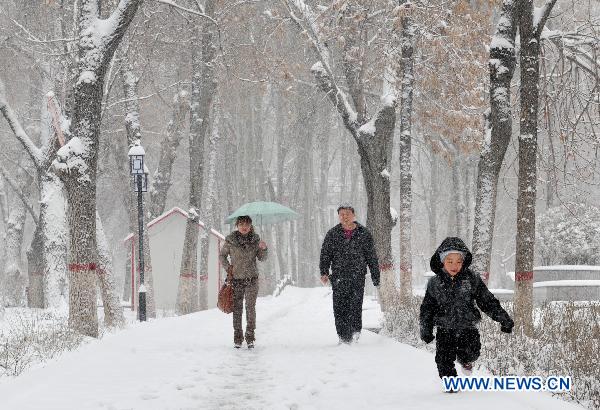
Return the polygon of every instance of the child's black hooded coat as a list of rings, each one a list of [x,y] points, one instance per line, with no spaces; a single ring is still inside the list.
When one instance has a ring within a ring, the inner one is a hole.
[[[469,268],[472,261],[472,254],[460,238],[450,237],[444,240],[435,252],[430,261],[430,266],[435,275],[428,282],[425,296],[420,309],[420,332],[423,339],[432,338],[434,326],[449,329],[460,329],[475,328],[476,323],[481,319],[480,309],[494,320],[500,323],[503,328],[512,328],[513,321],[494,296],[486,287],[479,275],[473,273]],[[464,259],[461,271],[452,278],[443,268],[443,264],[440,258],[440,254],[449,250],[457,250],[464,253]],[[475,307],[475,302],[479,308]]]

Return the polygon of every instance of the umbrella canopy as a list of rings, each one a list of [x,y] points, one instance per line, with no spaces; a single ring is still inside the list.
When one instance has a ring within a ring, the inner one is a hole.
[[[251,217],[254,223],[261,225],[273,224],[281,222],[293,220],[298,218],[299,214],[289,208],[274,202],[266,202],[260,201],[258,202],[252,202],[243,205],[225,219],[225,222],[229,224],[234,224],[238,216],[242,216],[246,215]]]

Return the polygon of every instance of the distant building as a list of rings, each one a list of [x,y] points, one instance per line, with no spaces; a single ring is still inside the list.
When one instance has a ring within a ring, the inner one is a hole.
[[[183,246],[188,214],[180,208],[175,207],[148,223],[148,231],[156,307],[157,309],[174,310],[176,306],[176,302],[180,272]],[[208,261],[208,270],[200,268],[201,249],[199,245],[197,258],[198,262],[197,281],[208,281],[208,308],[216,307],[217,301],[217,295],[223,280],[222,271],[218,258],[218,254],[225,239],[223,235],[213,229],[207,231],[203,222],[198,222],[198,236],[207,235],[209,240]],[[130,261],[131,289],[134,296],[132,303],[132,309],[136,309],[136,303],[138,276],[138,244],[133,241],[133,234],[130,234],[124,241],[130,252]]]

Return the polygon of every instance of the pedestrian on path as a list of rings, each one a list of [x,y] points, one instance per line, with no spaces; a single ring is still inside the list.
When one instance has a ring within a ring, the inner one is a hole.
[[[232,281],[234,303],[233,312],[234,348],[240,348],[245,338],[248,348],[253,348],[255,341],[256,317],[256,302],[258,294],[258,270],[256,260],[263,261],[267,259],[268,253],[266,242],[260,240],[259,235],[255,233],[252,223],[252,219],[248,216],[239,216],[236,220],[236,230],[228,235],[220,252],[220,262],[227,273],[227,281]],[[246,308],[246,332],[243,334],[242,319],[244,300]]]
[[[340,343],[350,343],[359,339],[362,326],[362,308],[366,274],[368,266],[374,286],[379,287],[380,273],[377,257],[372,236],[368,229],[355,221],[355,215],[354,208],[350,205],[342,205],[337,210],[340,223],[329,230],[324,239],[321,250],[320,259],[320,266],[321,282],[325,285],[330,280],[333,291],[333,307],[336,329]]]
[[[494,320],[500,323],[502,332],[512,333],[513,321],[478,275],[469,269],[472,259],[472,254],[462,240],[456,237],[448,237],[440,245],[431,258],[430,266],[435,275],[429,280],[424,298],[420,310],[420,337],[426,344],[436,339],[436,351],[435,360],[440,378],[447,376],[458,376],[453,362],[457,359],[465,375],[471,374],[473,363],[479,356],[481,347],[480,336],[476,325],[481,319],[480,309]],[[436,336],[432,335],[434,326],[438,327]]]

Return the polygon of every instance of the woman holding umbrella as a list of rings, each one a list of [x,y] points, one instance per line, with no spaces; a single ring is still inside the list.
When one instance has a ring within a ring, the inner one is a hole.
[[[256,260],[266,260],[268,253],[266,242],[260,240],[259,235],[255,233],[250,216],[242,215],[236,218],[235,224],[237,229],[227,236],[220,252],[220,261],[227,273],[227,281],[232,281],[234,303],[233,316],[234,338],[234,348],[240,348],[245,338],[248,348],[253,348],[255,340],[256,316],[255,308],[258,292],[258,271]],[[242,326],[242,318],[244,298],[246,306],[246,331],[244,336]]]

